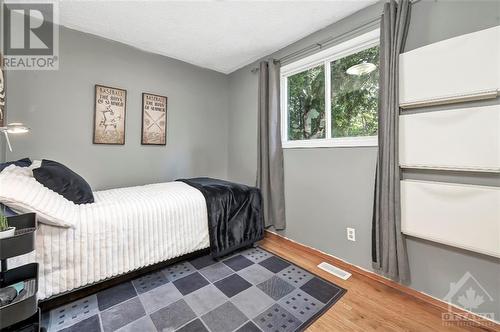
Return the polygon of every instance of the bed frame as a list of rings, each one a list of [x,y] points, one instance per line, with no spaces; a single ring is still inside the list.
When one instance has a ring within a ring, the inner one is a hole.
[[[148,266],[111,278],[66,292],[52,296],[46,299],[39,301],[39,306],[42,312],[46,312],[63,305],[88,296],[121,283],[134,279],[154,271],[162,269],[168,266],[179,262],[208,254],[211,250],[207,248],[158,263]]]

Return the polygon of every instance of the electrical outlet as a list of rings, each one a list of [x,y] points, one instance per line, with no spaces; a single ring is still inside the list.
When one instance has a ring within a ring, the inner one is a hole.
[[[347,231],[347,239],[351,241],[356,241],[356,237],[355,230],[354,228],[349,228],[348,226]]]

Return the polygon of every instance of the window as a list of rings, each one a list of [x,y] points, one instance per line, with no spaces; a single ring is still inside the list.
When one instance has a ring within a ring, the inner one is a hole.
[[[291,64],[281,67],[281,73],[282,143],[284,148],[305,147],[366,146],[377,146],[378,115],[379,43],[379,31],[375,30]]]
[[[288,78],[288,136],[290,140],[299,140],[325,138],[325,75],[324,66],[318,66],[293,75]]]

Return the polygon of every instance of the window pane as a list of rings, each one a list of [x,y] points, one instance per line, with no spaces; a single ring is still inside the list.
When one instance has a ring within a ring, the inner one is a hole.
[[[288,77],[288,140],[297,140],[321,138],[325,138],[325,91],[324,66],[322,65]]]
[[[373,136],[377,135],[378,120],[377,119],[378,110],[379,48],[378,46],[347,56],[331,63],[331,107],[332,129],[332,137],[342,137]],[[364,63],[364,65],[352,67]],[[371,67],[369,64],[376,65]]]

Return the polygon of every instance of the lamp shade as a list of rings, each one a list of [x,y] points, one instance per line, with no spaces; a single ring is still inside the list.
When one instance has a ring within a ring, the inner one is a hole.
[[[11,123],[7,125],[4,130],[5,131],[10,134],[21,134],[26,133],[30,131],[30,128],[25,125],[22,123]]]
[[[366,62],[361,63],[350,67],[346,70],[346,73],[350,75],[359,76],[373,72],[376,68],[377,68],[375,64]]]

